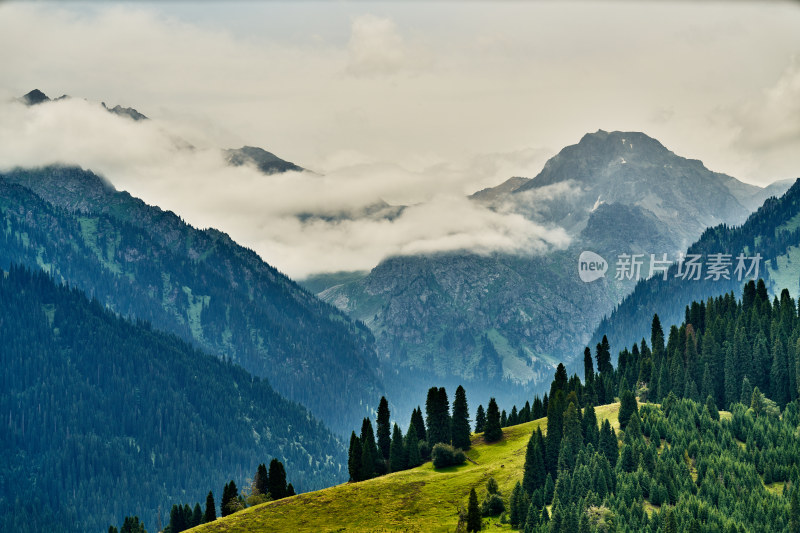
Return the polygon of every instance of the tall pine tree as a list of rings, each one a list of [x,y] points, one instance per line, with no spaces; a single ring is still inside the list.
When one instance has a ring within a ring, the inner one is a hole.
[[[465,390],[460,384],[456,390],[455,397],[453,404],[452,427],[452,445],[463,450],[468,450],[470,447],[470,438],[471,432],[470,427],[468,405]]]
[[[351,482],[356,482],[364,480],[361,473],[361,466],[362,444],[358,436],[353,431],[351,435],[348,460],[348,468]]]
[[[482,405],[479,405],[476,411],[475,426],[475,433],[481,433],[485,431],[486,417],[484,409]],[[797,371],[800,372],[800,370]]]
[[[216,512],[216,508],[213,494],[210,490],[207,496],[205,511],[203,519],[204,523],[209,523],[215,521],[217,517]]]
[[[273,500],[278,500],[287,496],[286,474],[285,469],[283,464],[274,457],[271,461],[269,466],[268,481],[269,492]]]
[[[407,469],[407,452],[405,448],[403,436],[398,424],[394,424],[392,437],[390,447],[390,471],[395,472]]]
[[[385,461],[389,460],[391,440],[390,413],[388,402],[385,397],[381,397],[377,413],[376,425],[378,450]]]
[[[494,398],[490,398],[486,415],[487,415],[486,426],[484,432],[484,440],[487,442],[492,442],[499,441],[503,435],[501,424],[499,409],[495,399]]]

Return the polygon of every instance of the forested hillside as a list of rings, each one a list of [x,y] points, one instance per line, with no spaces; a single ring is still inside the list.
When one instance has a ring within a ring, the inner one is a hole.
[[[265,380],[254,377],[237,365],[198,351],[174,335],[157,332],[146,322],[131,323],[84,296],[78,289],[58,286],[45,273],[14,268],[0,274],[0,393],[0,455],[0,532],[101,532],[127,515],[140,515],[149,531],[154,531],[159,513],[166,524],[170,504],[186,501],[204,501],[209,487],[221,487],[231,478],[243,480],[273,456],[285,462],[297,491],[316,489],[336,483],[346,475],[343,444],[303,408],[280,397]]]
[[[371,332],[333,307],[317,299],[259,258],[255,253],[236,244],[227,235],[215,230],[196,230],[178,217],[117,190],[93,173],[74,168],[50,167],[0,174],[0,267],[7,268],[12,262],[46,270],[57,280],[68,282],[124,316],[151,321],[154,327],[176,334],[212,354],[225,357],[266,379],[283,395],[306,406],[333,429],[344,434],[368,412],[364,406],[375,404],[382,390]]]
[[[666,336],[656,315],[651,321],[649,339],[621,352],[615,369],[606,339],[584,352],[585,383],[559,365],[548,394],[533,403],[546,406],[547,419],[502,430],[500,439],[474,434],[466,465],[437,469],[431,464],[258,507],[197,529],[218,532],[349,530],[466,531],[513,529],[528,533],[641,532],[664,533],[691,532],[800,532],[800,409],[797,353],[800,328],[797,305],[786,290],[770,302],[764,282],[746,284],[740,302],[730,294],[689,306],[687,322],[671,328]],[[418,423],[412,420],[408,433],[412,434]]]
[[[768,290],[776,294],[783,288],[789,287],[796,296],[799,290],[800,273],[797,264],[800,241],[800,183],[795,183],[782,197],[769,199],[740,227],[731,227],[723,224],[707,229],[698,241],[688,249],[687,254],[714,254],[718,253],[731,254],[734,261],[737,254],[742,253],[752,256],[759,253],[762,258],[758,275],[766,280]],[[670,268],[666,281],[660,275],[640,282],[632,293],[626,297],[610,316],[603,319],[596,330],[592,344],[597,343],[604,334],[617,350],[638,341],[642,331],[648,328],[650,319],[656,312],[666,326],[679,323],[685,318],[683,309],[694,300],[701,301],[733,291],[737,296],[741,295],[742,282],[735,275],[728,279],[705,279],[705,273],[697,280],[686,280],[676,275],[679,268],[675,265]]]

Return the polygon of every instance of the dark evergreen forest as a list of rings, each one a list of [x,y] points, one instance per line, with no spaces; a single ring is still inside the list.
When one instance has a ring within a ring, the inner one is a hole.
[[[282,398],[265,382],[234,364],[198,351],[176,336],[155,331],[146,321],[133,323],[104,308],[97,300],[90,300],[79,290],[55,284],[46,273],[13,267],[0,275],[0,429],[0,531],[27,532],[107,531],[108,525],[122,523],[125,516],[139,515],[148,530],[154,531],[160,511],[164,525],[169,521],[169,505],[184,501],[205,501],[209,487],[221,487],[232,478],[243,481],[252,476],[259,464],[275,456],[285,463],[297,491],[317,489],[340,482],[345,474],[343,445],[303,408]]]
[[[745,284],[741,301],[730,294],[691,305],[685,310],[685,321],[665,335],[657,315],[652,319],[649,345],[645,340],[620,353],[614,369],[605,337],[596,347],[594,360],[588,347],[585,354],[585,381],[568,377],[565,368],[560,364],[547,399],[547,433],[533,432],[527,448],[524,476],[496,512],[505,512],[512,526],[526,532],[558,533],[611,531],[628,532],[791,532],[800,531],[800,409],[797,350],[800,327],[796,303],[785,290],[771,302],[763,282]],[[606,419],[599,428],[594,406],[620,399],[618,433]],[[464,517],[466,531],[480,530],[480,521]],[[485,502],[494,497],[486,490]],[[729,410],[721,416],[720,407]]]

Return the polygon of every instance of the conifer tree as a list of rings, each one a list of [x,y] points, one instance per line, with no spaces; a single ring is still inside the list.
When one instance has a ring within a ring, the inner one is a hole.
[[[266,465],[262,463],[258,466],[256,474],[254,478],[254,482],[255,488],[258,493],[262,495],[267,495],[269,491],[269,485],[268,480],[269,478],[267,470]]]
[[[382,396],[379,405],[377,412],[376,426],[377,436],[377,444],[380,455],[385,461],[389,460],[391,440],[390,412],[386,398]]]
[[[292,484],[290,482],[287,487],[287,497],[294,496],[296,495],[296,492]]]
[[[741,390],[739,402],[746,406],[749,405],[752,398],[754,389],[747,375],[743,377]]]
[[[780,408],[784,408],[790,397],[789,390],[789,377],[787,359],[783,344],[779,336],[773,341],[770,386],[770,393],[768,397],[776,402]]]
[[[170,524],[169,522],[170,531],[177,533],[179,533],[187,529],[187,524],[186,524],[182,506],[177,505],[173,505],[170,514]],[[125,529],[125,525],[123,525],[123,530]]]
[[[231,499],[230,484],[226,483],[223,490],[220,508],[221,513],[220,514],[223,518],[229,514],[229,504]]]
[[[544,462],[544,456],[542,448],[543,440],[540,427],[537,431],[532,433],[526,449],[522,487],[528,494],[532,494],[535,490],[543,487],[547,474]]]
[[[545,483],[544,490],[545,505],[550,505],[553,501],[555,486],[552,475],[548,472]],[[545,509],[546,512],[546,506]]]
[[[499,409],[494,398],[490,398],[486,415],[486,425],[484,433],[484,440],[487,442],[495,442],[500,440],[503,435],[501,424]]]
[[[348,462],[348,468],[351,482],[357,482],[363,479],[361,472],[361,467],[362,443],[354,431],[351,433]]]
[[[620,400],[620,407],[618,415],[620,426],[624,431],[632,415],[638,411],[638,405],[633,392],[626,390],[622,392]]]
[[[407,455],[407,468],[414,468],[422,464],[419,448],[419,441],[417,437],[417,433],[414,431],[409,431],[405,438],[405,448]]]
[[[215,521],[217,517],[216,512],[216,508],[213,494],[210,490],[207,496],[205,511],[203,519],[203,523],[209,523]]]
[[[549,395],[551,400],[558,390],[566,391],[568,387],[569,380],[567,372],[565,366],[560,362],[558,366],[557,366],[554,378],[551,384],[550,391]]]
[[[613,368],[611,364],[610,344],[606,336],[604,335],[601,342],[597,344],[596,351],[597,367],[598,373],[602,374],[606,376],[613,372]]]
[[[485,431],[486,417],[484,409],[482,405],[479,405],[476,411],[475,428],[475,433],[482,433]]]
[[[450,427],[449,404],[447,397],[446,392],[444,387],[439,388],[433,387],[428,391],[426,402],[427,443],[431,449],[438,443],[442,443],[451,444]]]
[[[558,390],[551,399],[548,406],[547,421],[547,427],[548,429],[546,439],[545,462],[547,472],[551,474],[555,477],[557,475],[558,457],[561,446],[561,442],[563,433],[563,426],[564,394],[563,390]]]
[[[578,416],[578,411],[574,403],[570,402],[564,413],[563,422],[563,435],[560,451],[559,464],[564,463],[570,471],[575,465],[575,461],[580,450],[583,444],[583,440],[581,422]]]
[[[509,521],[512,529],[518,529],[521,521],[524,517],[520,508],[522,503],[522,488],[520,483],[518,480],[512,491],[509,502],[510,511],[509,514]]]
[[[235,510],[238,503],[239,493],[238,488],[233,480],[229,481],[228,505],[228,514],[232,514]]]
[[[507,427],[508,425],[508,418],[505,410],[502,410],[501,415],[501,427]]]
[[[203,513],[199,504],[200,503],[196,503],[193,509],[191,525],[190,527],[195,527],[203,523]]]
[[[415,428],[417,435],[417,441],[427,441],[427,433],[425,423],[422,414],[421,408],[418,406],[412,413],[411,421],[411,425]]]
[[[584,383],[588,388],[594,379],[594,366],[593,362],[590,348],[587,346],[584,351]]]
[[[470,437],[471,433],[469,419],[469,414],[467,400],[465,390],[461,385],[456,389],[455,398],[453,404],[452,427],[452,445],[463,450],[468,450],[470,447]]]
[[[584,417],[583,415],[582,425],[584,440],[587,444],[592,444],[597,449],[599,441],[599,428],[594,407],[591,403],[584,409]]]
[[[708,410],[712,420],[719,421],[720,419],[720,415],[713,398],[710,394],[706,400],[705,406]]]
[[[531,415],[531,406],[529,401],[527,401],[523,409],[520,414],[520,423],[524,423],[528,422],[532,420]]]
[[[269,468],[268,481],[269,492],[273,500],[278,500],[287,496],[286,487],[286,474],[283,463],[274,458],[270,462]]]
[[[482,519],[480,509],[476,492],[474,488],[472,488],[469,495],[467,517],[467,532],[476,532],[482,530]]]
[[[756,416],[760,415],[763,409],[764,404],[763,397],[757,386],[755,387],[751,394],[750,408],[752,409]]]
[[[800,533],[800,499],[798,496],[799,489],[793,486],[790,503],[789,530],[792,533]]]
[[[736,363],[732,345],[726,340],[724,370],[725,398],[725,403],[729,406],[740,400],[741,396],[740,382],[737,378]]]
[[[375,477],[376,470],[375,468],[378,457],[378,453],[371,422],[369,418],[364,418],[362,424],[360,441],[362,445],[361,462],[361,469],[360,471],[362,479],[366,480]]]
[[[616,465],[618,456],[618,444],[616,436],[613,429],[610,424],[607,418],[601,427],[600,434],[600,441],[599,446],[600,450],[608,460],[612,467]]]
[[[407,468],[407,452],[405,448],[402,433],[398,425],[394,423],[392,437],[390,447],[390,472],[398,472]]]

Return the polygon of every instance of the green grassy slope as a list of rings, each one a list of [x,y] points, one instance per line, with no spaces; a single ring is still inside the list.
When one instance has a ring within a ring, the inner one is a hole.
[[[467,454],[470,461],[461,466],[435,470],[430,462],[417,468],[358,483],[348,483],[326,489],[256,506],[191,530],[198,533],[222,532],[229,533],[254,532],[372,532],[393,531],[416,532],[453,532],[457,524],[459,506],[465,507],[470,489],[475,487],[481,500],[485,495],[484,485],[490,476],[495,478],[504,496],[508,496],[516,482],[522,479],[526,448],[530,435],[539,426],[546,431],[546,418],[504,429],[504,439],[497,443],[486,445],[481,434],[473,435],[473,447]],[[596,407],[598,422],[609,419],[618,432],[619,426],[617,418],[619,403]],[[490,529],[494,530],[511,529],[495,520]]]

